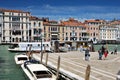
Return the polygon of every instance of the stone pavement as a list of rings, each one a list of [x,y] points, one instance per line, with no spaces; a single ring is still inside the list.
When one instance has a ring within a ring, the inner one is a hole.
[[[91,66],[90,80],[116,80],[116,78],[117,74],[120,69],[120,55],[119,51],[117,55],[111,54],[108,55],[107,59],[103,60],[98,60],[98,52],[90,52],[91,56],[90,55],[90,59],[89,61],[85,61],[84,58],[84,52],[82,53],[78,51],[69,51],[71,52],[63,53],[49,53],[48,56],[49,56],[48,59],[49,62],[55,65],[57,65],[57,60],[59,55],[61,58],[60,69],[63,69],[72,73],[83,78],[85,77],[85,71],[88,64]],[[40,60],[40,54],[33,54],[33,56],[35,56],[39,57]],[[45,61],[46,55],[46,53],[45,52],[43,57]]]

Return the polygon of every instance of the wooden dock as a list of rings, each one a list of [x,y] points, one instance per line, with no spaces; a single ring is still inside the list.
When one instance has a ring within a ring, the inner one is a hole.
[[[85,61],[84,58],[84,53],[80,53],[79,51],[70,51],[72,52],[62,53],[48,53],[48,63],[47,63],[49,67],[56,69],[57,69],[57,63],[59,55],[61,59],[60,62],[60,73],[65,76],[71,80],[85,80],[85,75],[87,66],[89,65],[91,66],[90,79],[88,80],[116,80],[117,73],[120,69],[120,54],[116,55],[109,54],[107,59],[105,60],[98,60],[98,53],[96,52],[90,52],[91,56],[90,61]],[[38,60],[41,60],[41,55],[39,54],[33,54],[32,57]],[[43,55],[43,62],[45,65],[46,61],[46,57],[47,55],[45,52]]]

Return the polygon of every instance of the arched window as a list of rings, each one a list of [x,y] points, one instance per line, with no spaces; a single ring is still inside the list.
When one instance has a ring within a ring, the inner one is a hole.
[[[41,24],[39,21],[39,26],[40,28]]]
[[[34,27],[36,27],[36,23],[34,21]]]

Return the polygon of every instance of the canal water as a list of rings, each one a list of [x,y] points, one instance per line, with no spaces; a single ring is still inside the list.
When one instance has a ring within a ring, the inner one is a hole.
[[[0,80],[28,80],[25,75],[20,66],[16,65],[14,59],[14,57],[15,53],[12,53],[7,50],[8,48],[8,46],[4,45],[0,45]]]

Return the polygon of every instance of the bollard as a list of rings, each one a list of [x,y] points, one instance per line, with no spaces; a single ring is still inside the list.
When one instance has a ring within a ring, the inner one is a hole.
[[[89,66],[91,65],[88,65],[86,70],[85,79],[85,80],[89,80],[91,67]]]

